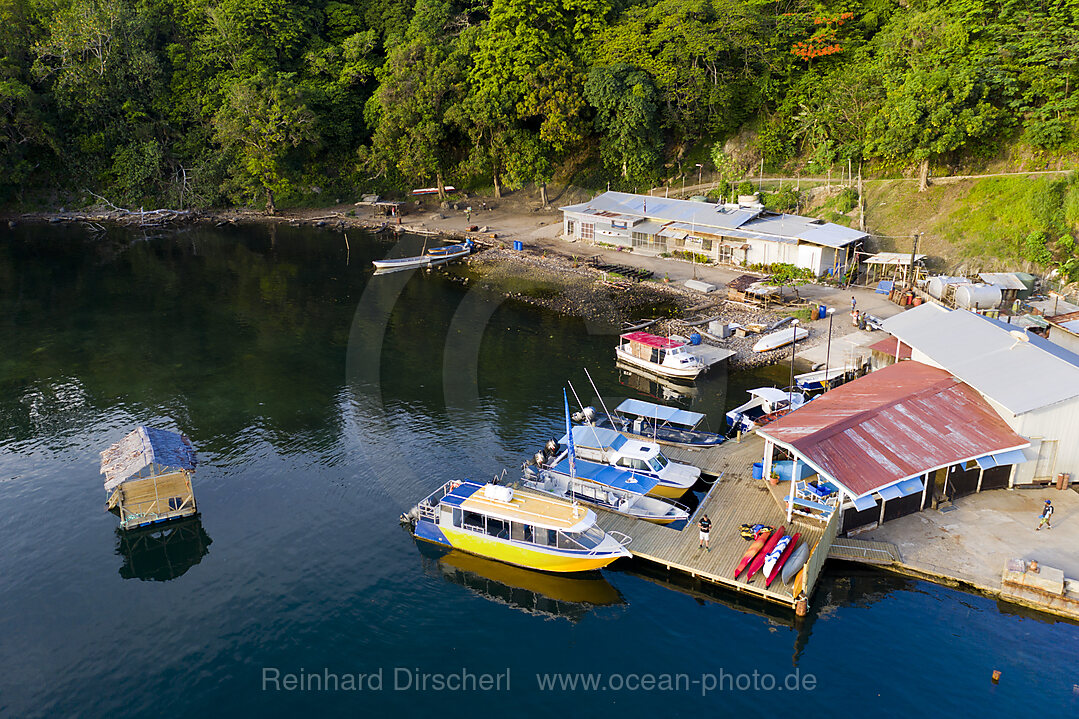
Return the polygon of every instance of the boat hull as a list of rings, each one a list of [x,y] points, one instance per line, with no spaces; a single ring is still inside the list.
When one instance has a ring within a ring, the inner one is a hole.
[[[638,358],[616,346],[616,359],[629,365],[640,368],[661,376],[682,379],[696,379],[704,370],[704,366],[698,366],[685,368],[669,367]]]
[[[413,533],[416,538],[486,558],[525,568],[556,573],[585,572],[603,568],[628,553],[589,554],[584,552],[577,553],[566,551],[545,551],[541,548],[535,548],[450,527],[443,528],[426,521],[419,521]]]
[[[430,259],[426,257],[420,258],[406,258],[386,260],[377,260],[372,263],[376,269],[395,269],[400,270],[427,267],[430,263]]]
[[[686,494],[691,488],[691,486],[684,486],[665,484],[661,482],[651,491],[646,495],[652,497],[676,499]]]
[[[754,352],[764,352],[784,347],[796,341],[801,341],[805,339],[809,336],[809,331],[799,327],[793,333],[790,328],[771,333],[762,337],[752,348]]]

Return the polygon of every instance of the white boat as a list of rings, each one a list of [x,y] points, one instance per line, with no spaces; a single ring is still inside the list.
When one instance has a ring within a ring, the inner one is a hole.
[[[402,270],[441,265],[470,253],[472,249],[472,243],[470,239],[463,243],[430,249],[423,255],[410,257],[386,259],[373,261],[373,265],[380,270]]]
[[[543,470],[536,472],[527,466],[523,486],[563,499],[590,504],[618,514],[659,524],[665,524],[688,519],[690,513],[684,506],[629,490],[606,486]]]
[[[804,394],[794,391],[788,391],[770,387],[750,389],[751,399],[742,405],[726,413],[729,429],[748,432],[802,406],[806,400]]]
[[[809,336],[809,331],[799,326],[792,326],[762,336],[752,348],[754,352],[763,352],[783,347],[797,341],[801,341],[805,339]]]
[[[620,335],[620,342],[616,349],[616,358],[621,361],[666,377],[694,379],[707,368],[705,363],[686,349],[686,342],[638,331]]]
[[[800,374],[794,377],[796,385],[801,389],[807,391],[815,391],[835,386],[840,383],[845,377],[848,371],[846,368],[831,368]]]

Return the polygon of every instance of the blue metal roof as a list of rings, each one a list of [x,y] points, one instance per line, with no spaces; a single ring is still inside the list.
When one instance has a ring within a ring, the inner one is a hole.
[[[627,399],[618,406],[617,412],[653,419],[688,427],[694,427],[705,419],[705,415],[701,414],[635,399]]]
[[[901,497],[923,492],[925,486],[921,478],[915,477],[898,483],[894,486],[899,490]]]
[[[975,461],[982,469],[988,469],[997,466],[1002,466],[1025,463],[1028,459],[1022,450],[1017,449],[1002,452],[977,458]]]
[[[890,500],[899,498],[903,495],[896,485],[890,485],[877,490],[877,493],[885,500]]]
[[[618,489],[646,495],[658,484],[658,480],[651,477],[640,475],[608,465],[590,462],[577,459],[577,478]],[[554,472],[563,475],[570,476],[568,460],[563,460],[550,469]]]
[[[459,507],[467,499],[480,489],[482,485],[471,481],[466,480],[442,498],[441,503],[447,505],[454,507]]]
[[[877,503],[872,494],[854,498],[853,502],[856,508],[860,511],[864,511],[876,507]]]

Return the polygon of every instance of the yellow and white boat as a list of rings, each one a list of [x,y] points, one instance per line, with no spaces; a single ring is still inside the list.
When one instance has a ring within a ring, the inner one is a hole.
[[[624,545],[630,540],[623,534],[621,541],[597,526],[595,513],[585,507],[549,496],[495,484],[484,485],[466,480],[447,483],[423,500],[406,517],[410,522],[414,536],[423,540],[522,567],[552,572],[575,572],[599,569],[622,557],[630,556]]]

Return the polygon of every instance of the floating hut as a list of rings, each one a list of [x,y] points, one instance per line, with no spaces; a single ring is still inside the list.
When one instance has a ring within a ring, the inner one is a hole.
[[[196,514],[197,510],[191,482],[191,477],[197,463],[196,454],[189,438],[185,435],[144,426],[140,426],[117,443],[101,453],[101,473],[105,475],[104,487],[108,496],[106,509],[120,516],[120,528],[127,529],[146,526]]]

